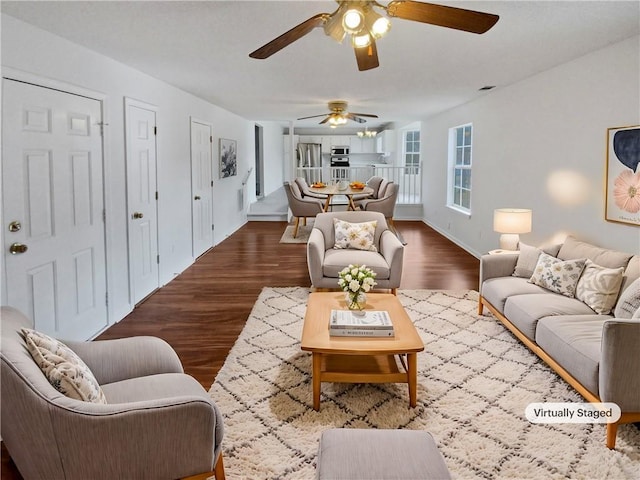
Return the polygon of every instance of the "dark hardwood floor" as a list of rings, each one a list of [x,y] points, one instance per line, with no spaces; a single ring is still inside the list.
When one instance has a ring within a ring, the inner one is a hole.
[[[208,390],[243,327],[256,299],[264,286],[310,286],[306,262],[306,244],[280,244],[279,240],[286,226],[285,222],[250,222],[202,256],[190,267],[135,308],[131,314],[99,336],[98,340],[144,335],[156,336],[164,339],[175,349],[183,363],[185,372],[193,376]],[[395,221],[396,227],[407,243],[404,256],[404,265],[401,289],[478,289],[479,261],[467,252],[419,221]],[[3,444],[0,476],[4,480],[22,479]]]

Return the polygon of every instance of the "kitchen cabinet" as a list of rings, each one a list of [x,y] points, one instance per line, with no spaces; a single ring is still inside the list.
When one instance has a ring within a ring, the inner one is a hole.
[[[377,134],[376,139],[376,153],[382,154],[395,152],[396,148],[396,137],[395,130],[385,130]]]
[[[356,135],[350,137],[351,154],[371,154],[376,153],[375,144],[374,138],[360,137]]]

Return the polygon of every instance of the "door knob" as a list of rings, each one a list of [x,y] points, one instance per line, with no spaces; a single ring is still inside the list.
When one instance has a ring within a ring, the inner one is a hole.
[[[10,246],[9,250],[12,255],[20,254],[24,253],[28,250],[28,246],[24,244],[18,243],[14,243]]]
[[[194,200],[199,200],[202,198],[200,196],[196,196],[195,195]]]
[[[20,231],[21,227],[21,223],[18,221],[13,221],[9,224],[8,229],[11,232],[16,232]]]
[[[143,218],[143,213],[139,212],[134,212],[132,216],[133,219],[139,219]]]

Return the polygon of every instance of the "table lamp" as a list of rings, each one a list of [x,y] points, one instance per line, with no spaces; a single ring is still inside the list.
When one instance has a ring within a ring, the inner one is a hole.
[[[528,209],[504,208],[494,210],[493,229],[494,231],[502,234],[500,238],[500,248],[504,250],[518,250],[519,233],[527,233],[531,231],[532,221],[532,210]]]

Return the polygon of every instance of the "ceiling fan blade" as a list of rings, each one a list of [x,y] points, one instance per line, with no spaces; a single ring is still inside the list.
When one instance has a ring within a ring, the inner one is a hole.
[[[366,123],[366,120],[357,116],[356,115],[351,113],[347,113],[345,116],[350,119],[358,123]]]
[[[329,121],[330,116],[328,116],[322,121],[318,123],[321,125]]]
[[[365,114],[352,112],[351,114],[354,115],[362,117],[378,118],[378,116],[377,115],[369,114]]]
[[[372,39],[370,45],[365,47],[358,48],[354,48],[355,53],[359,70],[363,71],[375,68],[379,66],[379,62],[377,52],[376,42]]]
[[[328,115],[326,113],[324,114],[317,115],[311,116],[303,117],[296,119],[299,120],[303,120],[307,119],[316,118]]]
[[[479,34],[483,33],[490,29],[499,19],[498,15],[491,14],[470,10],[409,0],[393,0],[387,6],[387,12],[390,16],[425,23],[456,29]]]
[[[265,59],[297,40],[301,38],[310,32],[315,28],[324,25],[330,14],[321,13],[312,17],[298,25],[261,47],[248,55],[252,58],[261,59]]]

